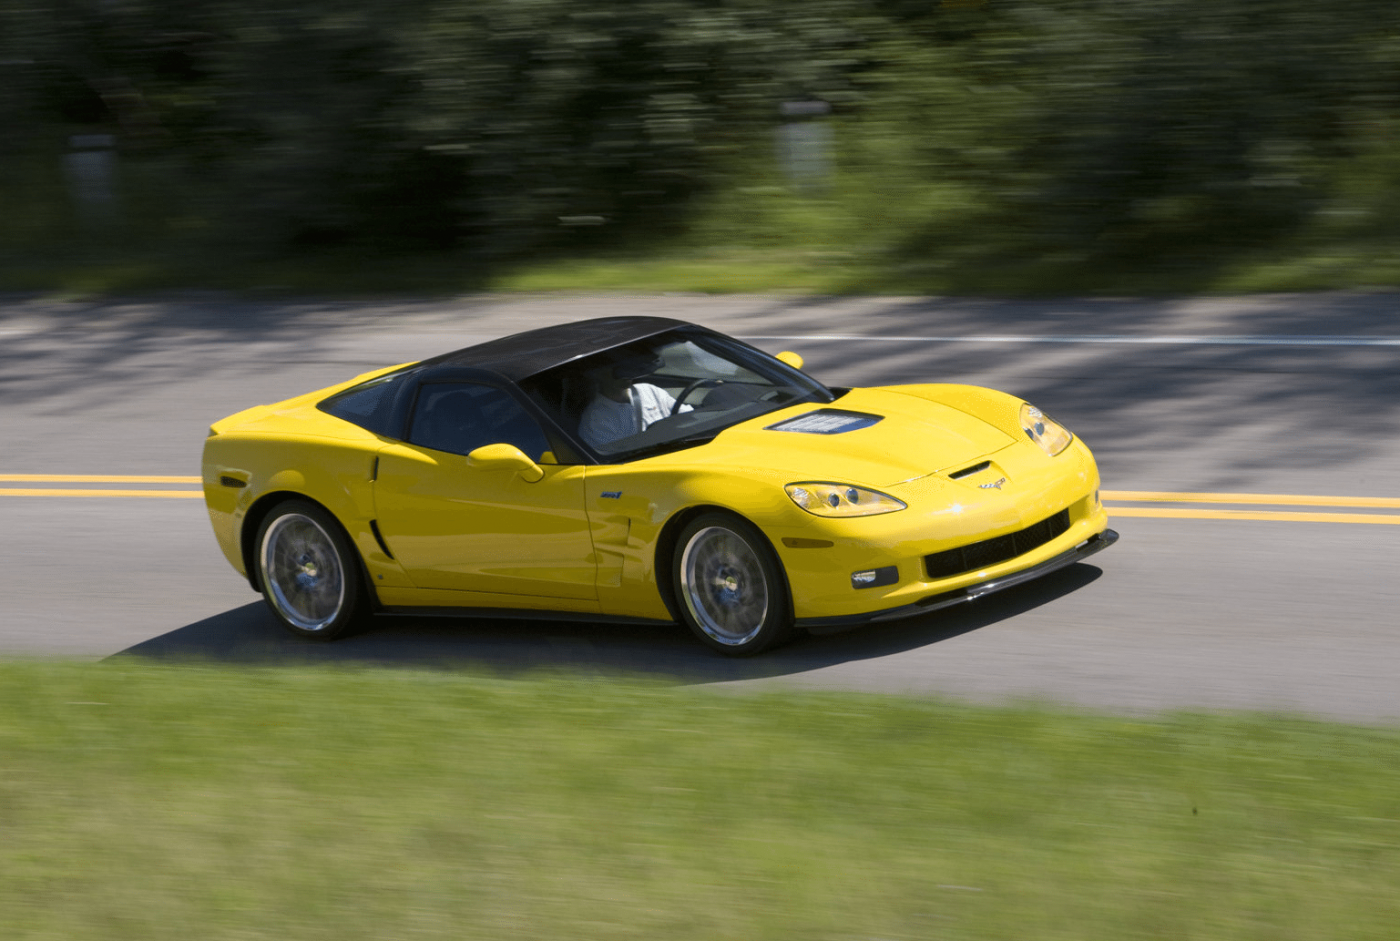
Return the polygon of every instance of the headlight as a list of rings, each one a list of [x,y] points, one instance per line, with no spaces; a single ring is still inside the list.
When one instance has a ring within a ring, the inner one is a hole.
[[[1037,408],[1027,403],[1023,403],[1020,409],[1020,424],[1027,436],[1044,450],[1051,458],[1064,451],[1073,440],[1073,436],[1068,430],[1048,417]]]
[[[830,482],[803,482],[786,485],[785,489],[790,498],[801,508],[814,515],[826,517],[854,517],[874,515],[898,511],[906,508],[906,504],[886,494],[845,484]]]

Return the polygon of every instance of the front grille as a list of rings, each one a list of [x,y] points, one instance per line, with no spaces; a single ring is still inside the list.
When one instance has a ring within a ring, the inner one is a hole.
[[[1070,526],[1069,511],[1065,510],[1020,531],[925,556],[925,568],[930,579],[944,578],[987,567],[1008,561],[1044,545],[1066,532]]]

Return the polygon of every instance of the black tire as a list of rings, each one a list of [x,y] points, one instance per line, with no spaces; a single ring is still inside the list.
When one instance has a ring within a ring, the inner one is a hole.
[[[279,621],[295,635],[318,640],[333,640],[357,625],[366,605],[359,557],[341,525],[324,508],[305,500],[287,500],[274,507],[260,523],[254,548],[254,561],[265,601]]]
[[[794,633],[792,609],[786,578],[766,538],[754,525],[739,517],[725,512],[707,512],[690,521],[680,532],[671,562],[671,582],[680,619],[707,645],[729,656],[748,656],[767,650],[790,639]]]

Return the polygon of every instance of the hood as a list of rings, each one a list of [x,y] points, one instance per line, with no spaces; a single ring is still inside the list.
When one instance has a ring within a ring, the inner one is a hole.
[[[728,429],[703,448],[705,463],[718,461],[738,467],[745,466],[780,472],[795,479],[830,480],[880,488],[966,465],[1017,440],[1009,434],[968,413],[943,403],[883,389],[854,389],[830,405],[807,404],[774,412]],[[674,456],[684,460],[684,451]]]

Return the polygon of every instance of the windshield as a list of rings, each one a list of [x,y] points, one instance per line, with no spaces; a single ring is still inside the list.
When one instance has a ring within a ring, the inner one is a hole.
[[[744,344],[705,330],[676,330],[580,359],[528,379],[520,386],[565,429],[582,441],[602,462],[617,463],[702,443],[735,424],[799,402],[832,402],[831,391],[804,374]]]

